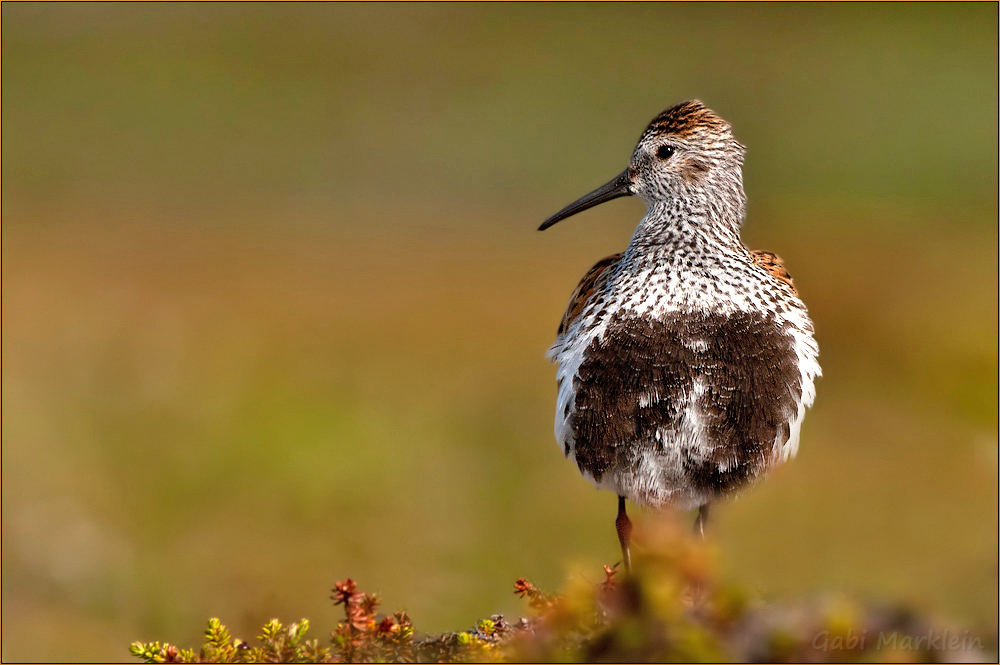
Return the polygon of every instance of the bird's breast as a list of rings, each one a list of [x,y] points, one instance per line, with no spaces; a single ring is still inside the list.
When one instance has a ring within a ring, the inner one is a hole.
[[[665,286],[648,283],[648,291],[625,292],[615,308],[613,298],[592,308],[554,351],[559,367],[560,390],[555,432],[565,451],[595,483],[650,505],[718,496],[751,481],[771,464],[790,440],[804,409],[804,397],[811,401],[813,376],[803,371],[802,331],[793,318],[774,308],[763,307],[664,309]],[[811,327],[803,332],[811,343]]]

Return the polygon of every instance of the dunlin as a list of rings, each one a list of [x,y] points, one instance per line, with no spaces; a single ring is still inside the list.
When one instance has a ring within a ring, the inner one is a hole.
[[[624,172],[546,220],[539,230],[606,201],[625,196],[639,196],[648,208],[625,251],[600,260],[583,278],[571,298],[548,356],[559,366],[555,435],[563,451],[596,486],[618,495],[616,527],[626,568],[631,568],[626,500],[647,508],[699,509],[694,529],[703,536],[710,504],[747,486],[796,453],[803,416],[815,397],[814,381],[821,374],[812,323],[787,271],[775,253],[748,250],[739,236],[747,206],[741,177],[745,148],[734,139],[730,125],[698,101],[686,101],[661,112],[644,131]]]

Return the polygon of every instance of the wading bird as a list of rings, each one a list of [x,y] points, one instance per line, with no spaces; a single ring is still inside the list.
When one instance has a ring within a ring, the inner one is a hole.
[[[710,503],[744,487],[796,453],[802,420],[815,395],[814,381],[821,373],[811,319],[781,261],[774,253],[747,250],[740,237],[746,203],[742,179],[744,147],[733,138],[730,125],[698,101],[686,101],[664,111],[653,120],[642,135],[624,172],[546,220],[540,230],[606,201],[625,196],[639,196],[648,208],[625,251],[600,260],[584,277],[573,294],[548,355],[559,366],[555,435],[564,452],[596,486],[618,494],[617,531],[626,568],[631,568],[629,541],[631,526],[625,507],[626,499],[647,508],[699,509],[694,529],[703,536]]]

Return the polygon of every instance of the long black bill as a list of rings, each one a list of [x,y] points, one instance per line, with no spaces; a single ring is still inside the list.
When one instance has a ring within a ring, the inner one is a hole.
[[[539,227],[540,231],[545,230],[561,220],[605,202],[618,198],[632,195],[629,186],[628,170],[627,169],[611,181],[567,206],[557,213],[549,218]]]

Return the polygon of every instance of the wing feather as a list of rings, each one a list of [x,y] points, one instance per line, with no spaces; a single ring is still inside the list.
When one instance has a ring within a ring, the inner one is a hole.
[[[764,269],[779,281],[790,287],[792,292],[798,295],[791,276],[785,267],[781,258],[777,255],[771,252],[759,250],[753,250],[751,254],[755,263]]]
[[[577,286],[571,297],[566,311],[559,326],[558,335],[564,334],[584,310],[589,300],[600,288],[609,273],[609,269],[617,265],[622,257],[622,253],[617,253],[604,258],[599,261],[590,269]]]

